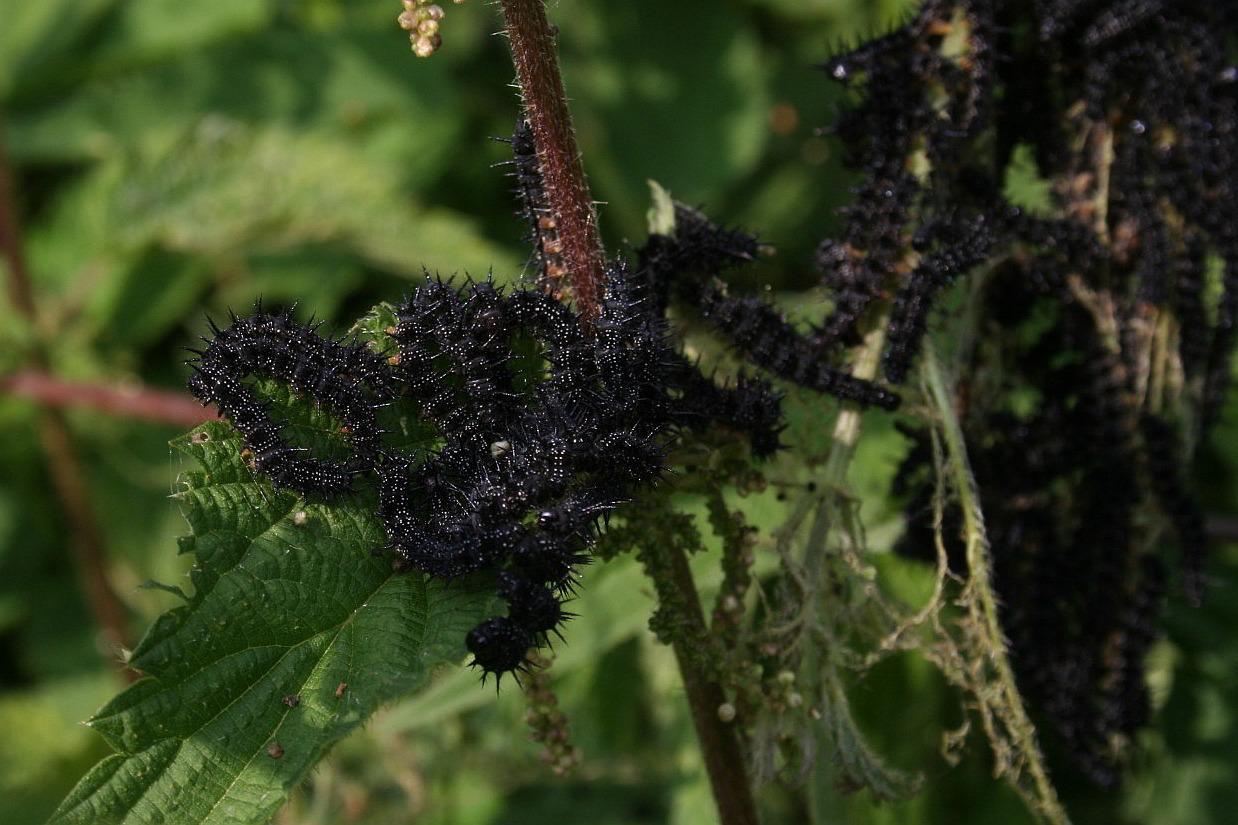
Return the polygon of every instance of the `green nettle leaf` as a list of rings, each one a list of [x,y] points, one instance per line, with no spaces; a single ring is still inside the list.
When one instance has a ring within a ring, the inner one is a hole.
[[[371,715],[379,705],[424,686],[435,663],[464,659],[464,635],[482,616],[491,599],[479,588],[428,581],[419,574],[394,575],[389,562],[371,552],[387,542],[370,494],[325,505],[307,502],[256,477],[247,464],[240,436],[227,424],[209,423],[173,443],[203,468],[185,475],[186,488],[180,495],[192,533],[182,540],[182,551],[196,554],[190,603],[162,615],[133,654],[131,665],[148,675],[105,706],[89,723],[118,752],[99,763],[76,787],[52,818],[53,823],[261,823],[268,819],[332,744]]]
[[[169,4],[160,0],[128,0],[116,8],[115,31],[101,50],[101,59],[108,63],[127,64],[179,55],[225,38],[256,29],[268,21],[276,5],[268,0],[215,0],[211,3],[193,4]]]
[[[117,4],[116,0],[48,0],[33,3],[20,0],[0,0],[0,76],[0,99],[5,101],[24,86],[34,86],[46,73],[63,67],[66,54],[76,47],[84,36],[95,27],[108,11]]]

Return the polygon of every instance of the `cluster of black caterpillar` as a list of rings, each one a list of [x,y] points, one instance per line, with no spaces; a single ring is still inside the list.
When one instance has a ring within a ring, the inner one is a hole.
[[[1184,591],[1193,603],[1204,598],[1204,522],[1185,480],[1186,445],[1204,435],[1217,415],[1228,380],[1238,321],[1238,68],[1232,63],[1238,14],[1234,3],[1187,3],[1168,0],[926,0],[905,26],[825,63],[826,73],[862,94],[833,130],[846,142],[849,162],[863,173],[841,237],[821,244],[818,261],[836,305],[818,328],[818,343],[854,343],[860,323],[883,301],[888,315],[883,373],[895,385],[909,374],[938,298],[955,279],[980,274],[978,337],[960,368],[958,408],[992,543],[1003,623],[1022,688],[1082,770],[1102,785],[1118,782],[1124,747],[1149,714],[1142,660],[1154,636],[1167,576],[1141,512],[1158,507],[1171,529]],[[904,552],[934,556],[931,457],[927,432],[908,427],[915,443],[895,484],[909,499]],[[1048,218],[1027,214],[1003,197],[1019,149],[1051,185]],[[1206,308],[1210,270],[1221,272],[1216,308]],[[944,532],[957,536],[958,514],[947,509]]]
[[[778,399],[765,382],[746,377],[720,387],[670,345],[664,319],[671,300],[690,307],[751,362],[787,380],[845,400],[894,410],[900,399],[892,388],[846,374],[838,360],[881,311],[888,315],[882,371],[891,386],[907,380],[940,297],[954,281],[981,273],[984,334],[972,349],[957,403],[993,546],[1003,623],[1022,687],[1089,776],[1115,783],[1122,747],[1148,715],[1141,660],[1153,638],[1166,576],[1135,515],[1155,501],[1174,530],[1186,588],[1193,601],[1203,597],[1203,521],[1185,483],[1183,433],[1199,436],[1215,419],[1227,381],[1238,324],[1238,72],[1227,60],[1238,20],[1233,5],[1140,0],[927,0],[904,26],[824,64],[827,74],[864,94],[835,127],[862,176],[840,237],[822,242],[816,259],[833,309],[806,335],[762,300],[732,294],[719,276],[759,255],[755,236],[717,227],[692,210],[676,206],[674,233],[649,237],[632,264],[607,266],[605,299],[591,331],[556,298],[563,273],[558,237],[526,126],[512,138],[515,172],[541,290],[501,293],[486,282],[459,289],[430,279],[399,308],[392,353],[324,339],[282,315],[257,315],[219,332],[199,357],[191,388],[237,424],[261,472],[305,495],[349,495],[363,478],[379,487],[380,513],[402,563],[446,579],[491,570],[509,610],[472,630],[467,643],[483,672],[500,674],[525,667],[526,655],[565,619],[562,603],[602,516],[660,474],[663,446],[678,428],[720,425],[744,433],[757,457],[778,449]],[[323,459],[293,447],[246,380],[249,375],[282,380],[342,422],[349,455]],[[1041,176],[1054,182],[1052,218],[1031,216],[1004,200],[1003,188],[1019,146],[1028,148]],[[922,519],[930,503],[927,437],[921,432],[897,484],[912,495],[906,551],[934,535]],[[436,433],[424,450],[391,449],[378,427],[376,410],[389,403],[410,403]],[[1170,363],[1180,366],[1184,393],[1172,393],[1148,379],[1149,330],[1157,318],[1172,326]],[[1207,272],[1216,265],[1223,275],[1215,311],[1205,308]]]
[[[659,478],[663,448],[677,429],[721,426],[746,438],[755,457],[766,458],[780,448],[780,398],[765,381],[741,373],[732,386],[717,384],[670,344],[665,318],[671,296],[692,305],[748,358],[777,375],[843,399],[892,409],[900,399],[890,391],[829,366],[829,353],[760,300],[730,297],[717,277],[725,268],[754,260],[759,246],[755,236],[718,227],[691,210],[677,206],[674,235],[652,235],[638,251],[635,264],[609,263],[600,311],[587,322],[557,298],[563,273],[554,221],[549,212],[528,126],[522,122],[511,140],[516,191],[528,224],[538,289],[499,290],[490,282],[470,282],[462,288],[429,277],[397,310],[390,352],[327,339],[283,314],[258,313],[215,333],[192,363],[191,391],[205,403],[213,403],[242,432],[256,469],[301,495],[337,497],[354,493],[361,483],[377,486],[380,513],[399,564],[446,580],[492,570],[508,614],[487,619],[469,633],[466,644],[485,674],[524,669],[529,648],[543,644],[568,614],[561,608],[602,518],[641,486]],[[348,447],[347,457],[323,457],[293,445],[251,384],[256,377],[282,381],[336,418]],[[417,420],[433,428],[431,440],[413,450],[392,448],[379,427],[378,409],[391,403],[412,404]]]
[[[653,234],[638,251],[637,274],[652,295],[660,313],[674,297],[692,307],[749,362],[795,384],[840,399],[891,410],[900,405],[899,395],[874,382],[857,378],[832,365],[831,360],[840,354],[839,348],[824,345],[801,332],[776,309],[755,296],[732,296],[719,276],[728,268],[754,261],[761,246],[756,236],[742,231],[719,228],[697,212],[676,203],[674,236]]]
[[[588,330],[566,305],[536,290],[503,292],[488,282],[471,282],[462,289],[429,277],[397,310],[390,351],[378,353],[362,343],[330,340],[283,314],[259,313],[218,329],[194,361],[190,389],[202,402],[213,404],[241,431],[255,467],[275,484],[308,496],[345,497],[367,482],[378,487],[379,509],[398,563],[447,580],[493,570],[508,614],[487,619],[467,634],[467,646],[485,674],[524,669],[529,648],[543,643],[567,616],[561,607],[602,517],[642,486],[659,478],[664,443],[673,429],[721,424],[748,435],[756,455],[769,455],[778,445],[779,397],[763,382],[743,378],[734,388],[713,384],[669,346],[661,319],[648,311],[636,280],[618,263],[609,268],[601,311]],[[291,443],[269,403],[260,398],[251,382],[259,377],[284,382],[336,418],[349,448],[347,457],[326,458]],[[410,405],[419,423],[432,425],[433,435],[424,444],[400,450],[389,445],[379,427],[379,409],[391,403]]]
[[[1129,385],[1119,360],[1100,343],[1090,317],[1077,307],[1058,307],[1058,321],[1024,346],[1002,345],[999,357],[1006,365],[1003,391],[1007,400],[1033,390],[1046,393],[1032,412],[1015,411],[1010,403],[1000,404],[992,387],[974,388],[985,396],[964,419],[968,453],[992,547],[995,585],[1001,597],[1001,617],[1023,693],[1054,728],[1077,764],[1099,784],[1117,782],[1121,742],[1148,720],[1149,702],[1142,661],[1157,634],[1157,619],[1166,588],[1166,571],[1148,536],[1141,535],[1139,512],[1158,506],[1166,516],[1177,544],[1178,564],[1188,598],[1197,604],[1205,592],[1203,518],[1184,478],[1182,445],[1176,428],[1160,415],[1132,410]],[[904,428],[914,445],[899,469],[895,492],[908,495],[907,530],[897,549],[904,554],[929,559],[936,557],[932,460],[927,429]],[[944,513],[943,533],[951,567],[958,573],[965,569],[958,508],[952,505]],[[993,306],[995,337],[1010,342],[1029,335],[1027,314],[1004,315]],[[1019,287],[1013,274],[991,283],[989,297],[1004,304]],[[1022,292],[1028,310],[1052,313],[1041,298]]]

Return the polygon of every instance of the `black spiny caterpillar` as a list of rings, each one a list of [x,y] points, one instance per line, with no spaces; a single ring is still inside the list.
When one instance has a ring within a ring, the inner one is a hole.
[[[488,281],[456,286],[430,277],[397,308],[392,352],[377,353],[360,344],[328,340],[284,314],[259,313],[215,332],[194,361],[190,389],[202,402],[215,404],[240,430],[260,472],[303,495],[348,496],[362,480],[378,489],[379,511],[398,565],[450,580],[484,570],[496,571],[498,593],[508,604],[507,614],[483,620],[466,638],[476,666],[498,675],[527,668],[527,650],[543,644],[567,617],[561,601],[574,588],[574,570],[586,561],[600,520],[642,486],[659,479],[666,442],[678,431],[720,425],[747,438],[754,457],[765,458],[779,449],[780,397],[767,382],[741,374],[733,385],[717,385],[671,345],[664,318],[671,295],[690,301],[745,353],[766,369],[814,389],[858,402],[893,408],[897,395],[830,367],[820,350],[762,301],[730,298],[712,279],[725,267],[753,259],[757,246],[754,236],[718,228],[691,210],[678,210],[674,239],[654,234],[640,251],[635,266],[608,264],[601,310],[589,324],[557,298],[554,246],[531,139],[523,125],[511,140],[524,215],[530,224],[541,288],[503,292]],[[336,417],[353,451],[347,460],[327,460],[286,442],[272,409],[255,394],[248,378],[280,380]],[[435,436],[412,452],[387,445],[377,423],[377,408],[395,402],[411,404]]]
[[[777,447],[779,400],[766,384],[745,378],[731,388],[714,385],[668,345],[662,319],[647,312],[641,289],[622,265],[611,265],[602,309],[589,335],[574,312],[552,297],[533,290],[500,291],[491,282],[471,282],[462,289],[429,277],[397,309],[393,352],[379,354],[360,344],[328,340],[284,314],[259,313],[215,332],[194,361],[190,389],[202,402],[215,404],[241,432],[258,468],[275,484],[308,496],[348,496],[361,479],[378,488],[380,515],[399,566],[450,580],[483,570],[496,570],[498,594],[508,603],[507,615],[487,619],[467,634],[467,646],[483,673],[500,675],[527,667],[526,655],[568,618],[561,601],[574,588],[574,570],[586,561],[600,519],[661,473],[664,443],[675,428],[707,426],[716,421],[749,434],[754,454],[767,455]],[[339,419],[353,453],[346,461],[327,460],[286,442],[272,406],[259,399],[248,378],[280,380]],[[394,400],[413,405],[420,421],[433,427],[434,437],[410,452],[384,443],[375,411]],[[528,366],[529,350],[539,353]]]

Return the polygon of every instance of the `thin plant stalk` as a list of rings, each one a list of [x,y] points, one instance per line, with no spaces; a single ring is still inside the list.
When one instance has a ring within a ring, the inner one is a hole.
[[[998,695],[984,699],[985,707],[980,709],[986,725],[1000,724],[1023,759],[1012,769],[1026,773],[1031,785],[1029,789],[1016,781],[1015,786],[1028,797],[1034,809],[1051,823],[1068,823],[1069,819],[1050,780],[1037,740],[1035,727],[1028,716],[1018,689],[999,620],[997,598],[991,577],[992,561],[977,489],[969,466],[964,438],[954,407],[950,386],[930,340],[925,342],[921,369],[922,379],[935,416],[944,448],[944,475],[958,501],[963,521],[962,528],[969,574],[958,604],[967,610],[971,632],[979,634],[978,644],[987,654],[984,659],[993,674],[986,679],[997,688]]]
[[[77,570],[89,609],[108,650],[118,654],[133,647],[126,608],[107,578],[105,544],[92,507],[85,469],[63,411],[55,406],[41,404],[36,414],[41,444],[47,469],[69,528],[69,537]],[[3,255],[11,299],[16,310],[37,330],[39,320],[31,278],[24,253],[11,170],[4,141],[4,122],[0,117],[0,251]],[[29,367],[46,374],[50,365],[47,354],[38,335],[28,355]],[[132,681],[138,675],[127,667],[117,667],[123,677]]]

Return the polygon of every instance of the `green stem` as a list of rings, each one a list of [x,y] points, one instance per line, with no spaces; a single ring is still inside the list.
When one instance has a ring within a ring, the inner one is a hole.
[[[755,825],[759,822],[743,752],[734,721],[727,722],[718,714],[727,700],[722,686],[707,676],[698,664],[699,657],[690,647],[690,640],[703,638],[707,630],[688,560],[682,548],[671,545],[664,552],[670,584],[676,592],[673,604],[679,607],[689,632],[677,634],[672,644],[681,673],[701,751],[722,825]]]
[[[841,490],[846,481],[847,469],[854,454],[861,430],[864,406],[853,402],[845,402],[836,419],[825,471],[825,483]],[[872,381],[878,374],[889,318],[889,301],[883,301],[873,312],[862,342],[852,353],[853,377]]]
[[[961,508],[969,576],[960,603],[976,621],[980,646],[986,654],[985,660],[994,673],[993,682],[999,694],[982,698],[991,713],[1001,721],[1017,750],[1024,758],[1021,768],[1030,777],[1035,808],[1051,823],[1068,823],[1069,819],[1050,780],[1037,742],[1035,727],[1027,714],[1017,687],[999,620],[997,598],[991,578],[992,562],[977,489],[969,467],[964,437],[956,414],[949,384],[941,368],[931,341],[926,339],[922,361],[921,374],[935,412],[945,448],[946,473]]]

